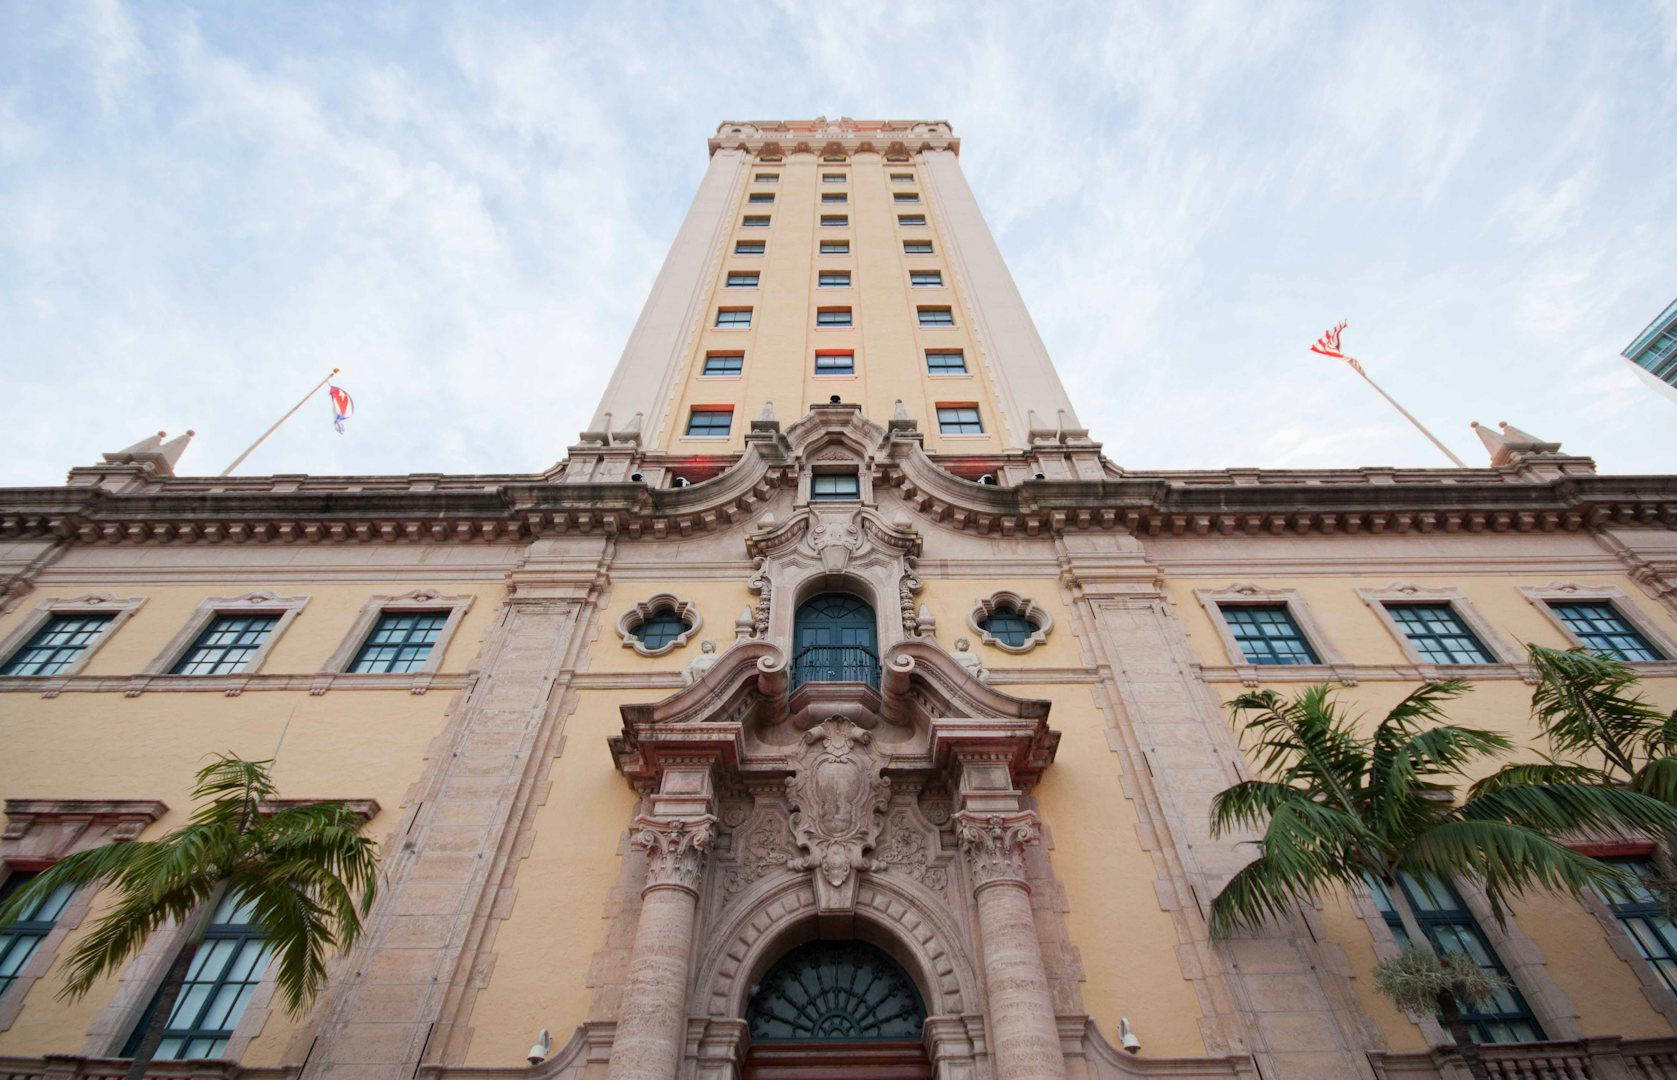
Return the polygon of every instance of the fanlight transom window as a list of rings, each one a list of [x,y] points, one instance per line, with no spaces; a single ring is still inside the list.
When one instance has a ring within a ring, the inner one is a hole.
[[[825,593],[817,596],[803,604],[796,613],[792,673],[793,687],[812,682],[858,682],[878,686],[880,674],[875,614],[869,605],[857,597],[842,593]]]
[[[757,983],[746,1013],[752,1042],[904,1040],[920,1038],[926,1012],[917,987],[901,966],[879,948],[857,941],[815,941],[787,952]]]

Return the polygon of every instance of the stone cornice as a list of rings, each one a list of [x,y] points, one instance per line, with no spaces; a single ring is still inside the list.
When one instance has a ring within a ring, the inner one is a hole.
[[[917,432],[881,429],[847,406],[820,406],[782,434],[772,422],[751,434],[743,452],[713,478],[684,488],[654,488],[639,482],[567,482],[564,469],[550,475],[361,477],[155,478],[142,488],[114,491],[95,485],[0,489],[0,538],[55,538],[86,543],[322,543],[519,541],[572,534],[662,538],[725,529],[756,514],[778,490],[794,487],[806,451],[838,440],[863,451],[878,491],[893,487],[924,515],[949,527],[985,534],[1024,535],[1091,529],[1121,530],[1143,536],[1445,532],[1555,532],[1615,525],[1677,527],[1677,478],[1662,476],[1598,476],[1584,459],[1548,455],[1493,470],[1231,470],[1173,473],[1128,473],[1105,465],[1100,476],[981,485],[956,475],[922,449]],[[648,469],[665,456],[640,453]],[[1015,470],[1014,454],[996,460]],[[579,445],[572,459],[593,451]]]
[[[960,142],[946,121],[916,120],[859,121],[846,118],[830,121],[823,117],[805,121],[724,121],[707,144],[711,155],[723,149],[739,149],[754,154],[768,153],[782,155],[797,153],[836,154],[876,153],[889,156],[909,154],[924,150],[948,150],[958,153]]]

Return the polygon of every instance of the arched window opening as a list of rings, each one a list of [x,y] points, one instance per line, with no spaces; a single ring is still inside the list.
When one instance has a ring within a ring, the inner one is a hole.
[[[841,1042],[920,1039],[926,1013],[921,997],[912,979],[886,952],[858,941],[815,941],[789,951],[755,984],[746,1015],[752,1043],[802,1041]]]
[[[803,604],[796,613],[792,673],[793,689],[807,682],[860,682],[879,688],[880,664],[877,650],[876,619],[870,606],[856,596],[840,593],[828,593],[817,596]]]
[[[1038,625],[1027,617],[1017,609],[1012,607],[999,607],[978,623],[982,629],[1002,643],[1017,648],[1023,647],[1038,630]]]

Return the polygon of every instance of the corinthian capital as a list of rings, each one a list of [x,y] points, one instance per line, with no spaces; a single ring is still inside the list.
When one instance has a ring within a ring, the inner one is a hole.
[[[1031,810],[1004,814],[986,814],[963,812],[953,815],[957,839],[968,860],[976,887],[997,881],[1025,881],[1024,849],[1039,839],[1038,815]]]
[[[714,840],[716,817],[709,815],[685,818],[637,817],[632,824],[632,843],[647,852],[646,888],[672,885],[697,893],[702,876],[706,851]]]

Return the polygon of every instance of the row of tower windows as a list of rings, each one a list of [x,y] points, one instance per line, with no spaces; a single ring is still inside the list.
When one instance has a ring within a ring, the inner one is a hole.
[[[846,183],[849,176],[843,172],[823,172],[821,178],[823,183],[831,184]],[[757,172],[754,177],[755,183],[766,184],[778,183],[780,173],[776,172]],[[891,172],[888,177],[893,184],[910,184],[914,182],[914,174],[906,172]]]
[[[734,254],[742,256],[760,256],[766,254],[766,242],[759,240],[737,240],[734,249]],[[904,240],[903,249],[905,255],[934,255],[933,241],[929,240]],[[820,254],[826,255],[851,253],[849,240],[823,240],[820,244]]]
[[[700,375],[711,377],[733,377],[743,374],[745,355],[744,351],[713,351],[706,354]],[[928,373],[934,375],[968,375],[963,349],[947,349],[943,350],[926,350],[925,355]],[[853,350],[820,350],[815,355],[815,375],[848,375],[855,373],[855,355]]]
[[[916,308],[917,324],[924,328],[951,328],[956,327],[952,307],[941,305],[921,305]],[[719,307],[713,326],[719,329],[749,329],[752,325],[754,309],[750,307]],[[853,326],[853,308],[846,306],[818,307],[816,323],[817,327],[830,328],[845,328]]]
[[[742,217],[742,228],[768,228],[772,225],[771,215],[763,214],[747,214]],[[821,214],[818,223],[823,227],[831,228],[848,227],[850,217],[846,214]],[[925,227],[928,223],[925,213],[911,213],[899,214],[897,220],[900,227]]]
[[[820,196],[820,203],[827,205],[841,205],[848,204],[848,192],[823,192]],[[748,205],[773,205],[777,199],[774,192],[754,192],[748,195]],[[893,192],[893,202],[902,205],[919,205],[920,197],[918,192]]]
[[[730,404],[692,405],[685,433],[689,437],[725,438],[731,434],[734,406]],[[979,407],[975,402],[938,402],[935,409],[940,433],[947,435],[983,435],[984,429]],[[817,374],[845,374],[850,372],[818,370]],[[853,354],[844,354],[845,358],[853,365]]]
[[[823,269],[818,271],[817,286],[824,288],[849,288],[852,284],[852,270]],[[728,270],[724,286],[731,289],[755,289],[760,283],[760,271]],[[910,270],[908,283],[915,288],[940,288],[944,285],[941,270]]]

